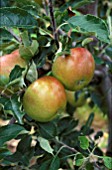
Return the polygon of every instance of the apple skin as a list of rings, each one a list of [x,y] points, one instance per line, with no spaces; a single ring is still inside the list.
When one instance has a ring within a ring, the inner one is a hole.
[[[49,76],[45,76],[38,79],[29,86],[26,91],[23,97],[23,107],[26,113],[33,119],[40,122],[47,122],[53,119],[58,113],[62,113],[65,109],[67,100],[65,90],[63,86],[56,78]]]
[[[84,91],[75,91],[76,92],[67,90],[66,89],[67,102],[71,105],[75,107],[79,107],[83,106],[86,102],[86,98],[85,93]],[[76,94],[77,93],[79,92],[79,94],[77,98],[77,100],[75,96]]]
[[[19,53],[19,49],[18,49],[14,51],[10,54],[5,55],[0,57],[0,85],[3,86],[7,84],[9,80],[9,76],[12,70],[15,66],[16,65],[18,65],[22,67],[23,68],[25,68],[27,64],[27,62],[23,59],[21,58]]]
[[[54,62],[52,68],[52,72],[53,76],[59,80],[64,86],[67,90],[74,91],[79,90],[86,86],[91,80],[94,74],[95,66],[94,58],[93,58],[91,54],[86,48],[78,47],[76,48],[72,48],[70,51],[70,55],[67,56],[63,55],[58,57]]]

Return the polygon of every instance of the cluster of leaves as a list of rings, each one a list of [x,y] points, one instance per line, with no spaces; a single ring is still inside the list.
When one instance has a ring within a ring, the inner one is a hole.
[[[37,123],[26,118],[26,123],[25,121],[24,126],[17,124],[12,124],[4,126],[0,128],[0,154],[1,164],[4,168],[2,169],[9,169],[12,167],[18,167],[21,169],[26,167],[33,170],[38,168],[40,170],[45,169],[43,170],[51,169],[56,170],[60,168],[65,168],[72,169],[76,166],[76,169],[85,167],[88,169],[94,169],[94,167],[100,167],[104,168],[103,164],[110,169],[112,164],[111,158],[104,156],[101,150],[97,147],[97,143],[94,142],[101,136],[101,133],[96,134],[94,137],[95,140],[90,139],[90,135],[88,139],[85,135],[89,135],[92,133],[92,129],[90,128],[90,124],[92,123],[94,116],[93,112],[88,119],[85,125],[81,127],[81,130],[77,130],[78,121],[73,119],[71,116],[67,115],[56,119],[48,123]],[[11,153],[6,147],[6,145],[2,145],[13,138],[20,141],[19,142],[15,153]],[[31,125],[34,127],[32,134],[31,132]],[[34,159],[35,163],[33,166],[31,163]]]
[[[103,152],[97,147],[97,139],[103,135],[100,131],[92,140],[90,136],[94,131],[91,126],[94,116],[93,112],[89,117],[85,125],[79,126],[78,120],[75,120],[73,114],[75,108],[68,105],[67,112],[65,115],[58,117],[54,120],[48,123],[43,123],[35,122],[26,115],[22,107],[22,98],[25,88],[38,77],[46,74],[41,72],[44,64],[48,61],[52,63],[54,58],[63,53],[67,53],[71,47],[83,46],[88,48],[92,53],[97,64],[107,64],[111,73],[112,71],[111,62],[102,60],[103,59],[97,56],[103,51],[100,51],[101,47],[106,45],[105,53],[110,57],[112,53],[111,42],[111,37],[110,22],[89,14],[84,15],[77,10],[82,6],[89,4],[93,1],[89,0],[84,0],[68,1],[62,4],[58,4],[55,0],[54,4],[56,5],[54,13],[55,20],[56,20],[58,36],[58,44],[53,35],[53,31],[51,19],[54,16],[50,16],[48,3],[45,9],[39,6],[39,4],[34,1],[24,0],[17,0],[13,1],[5,0],[1,0],[1,6],[0,10],[1,20],[0,28],[1,32],[0,49],[1,55],[8,53],[18,48],[22,57],[29,62],[29,66],[23,75],[24,70],[17,66],[11,71],[9,82],[2,91],[0,102],[0,117],[4,120],[10,120],[8,125],[0,127],[0,164],[3,170],[17,169],[21,169],[58,170],[59,168],[68,169],[81,169],[85,168],[88,170],[98,168],[105,169],[106,166],[110,170],[112,166],[112,159],[108,157],[104,156]],[[20,140],[15,153],[11,153],[7,148],[7,142],[12,139]],[[98,104],[98,100],[94,94],[92,97],[94,103]],[[70,16],[69,6],[71,5],[73,17]],[[19,82],[20,86],[16,91],[13,91]],[[46,73],[51,75],[51,71]],[[78,126],[81,130],[76,130]],[[61,7],[58,10],[57,6]],[[33,161],[35,162],[32,166]]]

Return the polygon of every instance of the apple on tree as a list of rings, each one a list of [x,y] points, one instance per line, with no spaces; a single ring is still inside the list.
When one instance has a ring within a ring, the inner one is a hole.
[[[81,90],[79,91],[72,91],[66,90],[67,102],[71,105],[75,107],[80,107],[84,105],[86,101],[86,92]]]
[[[86,86],[91,80],[94,74],[95,65],[94,58],[93,58],[91,53],[85,48],[77,47],[78,48],[73,48],[70,50],[70,54],[66,56],[64,55],[57,57],[53,64],[52,69],[53,76],[57,78],[64,86],[67,89],[73,91],[79,90]]]
[[[9,76],[12,70],[15,66],[15,65],[19,65],[20,67],[25,68],[27,66],[27,62],[22,58],[21,57],[19,53],[19,49],[18,49],[14,51],[10,54],[5,55],[0,57],[0,85],[3,86],[7,84],[9,80]]]
[[[49,76],[45,76],[40,78],[35,81],[27,88],[25,93],[23,97],[23,107],[26,113],[33,119],[40,122],[47,122],[53,119],[58,113],[62,113],[64,110],[66,106],[66,95],[65,90],[63,86],[56,78]]]

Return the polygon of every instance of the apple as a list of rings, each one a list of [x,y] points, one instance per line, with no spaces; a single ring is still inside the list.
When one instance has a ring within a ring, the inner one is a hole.
[[[3,86],[7,84],[9,80],[9,76],[12,70],[15,66],[16,65],[18,65],[22,67],[23,68],[25,68],[27,64],[27,63],[24,59],[20,57],[19,50],[20,49],[18,49],[14,51],[10,54],[5,55],[0,57],[0,85]]]
[[[75,48],[70,49],[70,54],[66,56],[64,55],[57,57],[52,66],[52,72],[53,76],[59,80],[64,86],[67,90],[74,91],[79,90],[86,86],[91,80],[94,74],[95,66],[94,58],[93,58],[91,53],[85,48],[79,47]]]
[[[71,105],[75,107],[80,107],[84,105],[86,101],[86,96],[85,91],[80,91],[82,90],[78,91],[72,91],[66,90],[67,102]]]
[[[66,93],[64,88],[62,84],[55,78],[51,76],[45,76],[40,78],[35,81],[27,88],[23,97],[23,107],[26,113],[33,119],[40,122],[47,122],[53,119],[58,113],[62,113],[64,110],[66,106]]]

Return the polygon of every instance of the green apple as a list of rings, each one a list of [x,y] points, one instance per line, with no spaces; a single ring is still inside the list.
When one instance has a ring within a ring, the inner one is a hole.
[[[53,119],[58,113],[62,113],[64,110],[66,106],[66,94],[65,90],[63,86],[56,78],[49,76],[45,76],[40,78],[35,81],[27,88],[25,93],[23,97],[23,107],[26,113],[33,119],[40,122],[47,122]]]

